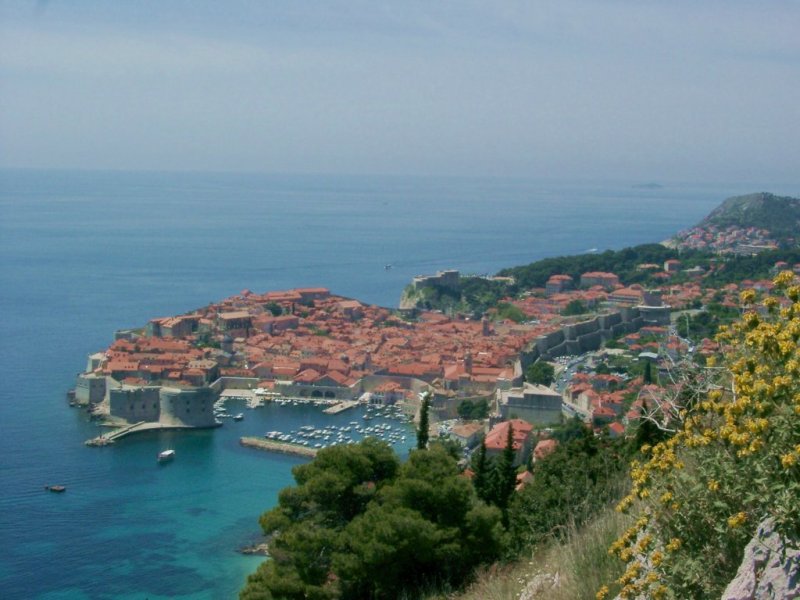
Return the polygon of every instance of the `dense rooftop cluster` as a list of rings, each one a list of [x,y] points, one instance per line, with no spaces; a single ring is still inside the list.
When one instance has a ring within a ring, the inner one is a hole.
[[[709,250],[723,254],[727,253],[746,254],[777,248],[779,243],[773,238],[768,230],[755,227],[741,227],[735,226],[721,227],[710,224],[696,226],[690,229],[679,232],[674,240],[677,247],[682,248]]]
[[[279,379],[311,384],[322,379],[347,387],[364,376],[374,374],[409,376],[428,381],[458,380],[467,377],[477,382],[493,383],[500,377],[512,378],[514,362],[524,347],[547,329],[546,325],[494,323],[455,318],[431,312],[423,313],[413,322],[403,320],[387,309],[330,294],[328,290],[318,288],[256,294],[247,291],[185,315],[150,320],[144,336],[132,336],[114,342],[98,366],[98,371],[129,383],[144,382],[168,382],[173,384],[204,385],[221,375],[257,377],[267,386]]]

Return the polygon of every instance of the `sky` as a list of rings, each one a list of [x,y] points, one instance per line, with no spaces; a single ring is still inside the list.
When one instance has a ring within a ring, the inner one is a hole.
[[[53,168],[479,176],[648,181],[732,181],[797,182],[800,159],[800,1],[691,0],[421,1],[278,1],[138,0],[134,2],[75,0],[24,2],[0,0],[0,168]]]

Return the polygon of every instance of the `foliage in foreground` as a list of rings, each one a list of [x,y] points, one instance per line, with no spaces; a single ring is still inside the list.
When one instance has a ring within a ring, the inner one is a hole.
[[[438,595],[426,599],[430,600],[515,600],[521,597],[531,600],[594,600],[597,588],[604,582],[617,578],[623,571],[620,561],[606,552],[609,544],[626,529],[631,517],[614,512],[613,507],[606,507],[582,527],[571,524],[565,526],[561,539],[539,545],[530,553],[523,554],[517,562],[488,569],[480,569],[473,584],[462,593],[456,596]]]
[[[538,544],[551,539],[562,539],[569,528],[581,525],[621,496],[622,490],[620,483],[626,468],[627,448],[625,442],[604,436],[594,436],[590,430],[581,427],[576,438],[560,445],[551,456],[534,464],[534,480],[513,496],[509,509],[509,522],[512,551],[520,555]]]
[[[266,534],[275,534],[270,546],[272,559],[264,562],[250,578],[240,597],[244,600],[288,599],[399,598],[429,586],[461,584],[478,564],[491,562],[500,555],[503,532],[500,511],[479,501],[469,481],[459,475],[455,460],[444,449],[434,444],[427,450],[412,451],[407,462],[401,465],[388,444],[368,439],[357,445],[331,447],[320,452],[312,463],[295,467],[293,472],[298,485],[281,491],[278,506],[262,515],[261,524]]]
[[[633,461],[631,472],[632,486],[630,495],[623,499],[618,508],[633,511],[637,521],[609,549],[627,563],[627,570],[618,581],[622,597],[685,598],[718,598],[737,570],[745,546],[761,520],[772,517],[780,533],[795,540],[800,538],[800,352],[800,286],[791,272],[783,272],[775,279],[776,291],[755,305],[756,295],[751,289],[742,293],[741,300],[747,310],[740,320],[717,337],[725,349],[724,368],[718,370],[718,379],[697,402],[682,407],[682,421],[676,436],[653,446],[643,445],[644,462]]]

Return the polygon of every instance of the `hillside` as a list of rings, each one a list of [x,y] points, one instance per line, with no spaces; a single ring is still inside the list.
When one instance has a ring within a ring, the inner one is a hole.
[[[783,242],[787,238],[796,238],[800,229],[800,199],[786,196],[777,196],[770,193],[763,192],[728,198],[699,223],[698,227],[713,225],[720,227],[735,227],[746,228],[753,227],[769,230],[773,238]]]

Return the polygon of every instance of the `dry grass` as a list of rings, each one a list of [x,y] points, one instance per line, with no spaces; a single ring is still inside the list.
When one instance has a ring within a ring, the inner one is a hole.
[[[570,528],[566,540],[537,549],[529,561],[523,561],[500,567],[496,566],[479,573],[475,582],[463,593],[434,597],[439,600],[536,600],[594,600],[597,590],[603,585],[613,581],[623,573],[623,563],[616,558],[608,555],[608,548],[630,523],[630,517],[616,513],[611,509],[607,509],[591,522],[579,530]]]

